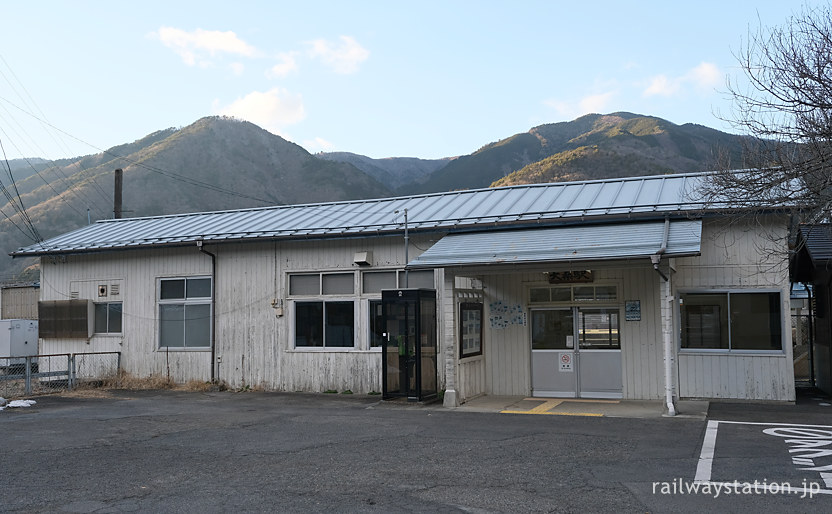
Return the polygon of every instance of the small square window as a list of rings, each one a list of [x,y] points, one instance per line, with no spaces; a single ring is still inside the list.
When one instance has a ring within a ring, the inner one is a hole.
[[[211,278],[197,278],[193,279],[189,278],[186,282],[186,298],[211,298]]]
[[[94,332],[99,334],[110,333],[122,333],[122,306],[121,302],[112,302],[110,303],[96,303],[94,307],[95,308],[94,317]]]
[[[386,271],[384,272],[364,272],[362,275],[363,293],[379,293],[385,289],[395,289],[397,285],[396,282],[396,271]]]
[[[306,275],[290,275],[289,280],[289,295],[316,295],[320,294],[320,275],[316,274],[308,274]]]
[[[554,302],[568,302],[572,301],[572,287],[557,287],[551,289],[551,300]]]
[[[537,303],[548,302],[550,301],[549,288],[530,288],[530,301]]]
[[[322,294],[327,295],[354,294],[354,273],[338,273],[336,274],[326,274],[322,275]]]
[[[171,299],[185,299],[185,279],[167,279],[165,280],[161,280],[160,289],[160,299],[164,300]]]

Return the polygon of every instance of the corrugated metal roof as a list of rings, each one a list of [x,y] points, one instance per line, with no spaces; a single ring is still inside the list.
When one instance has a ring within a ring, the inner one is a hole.
[[[665,221],[646,221],[640,222],[601,224],[588,224],[549,228],[453,234],[446,236],[408,264],[412,267],[440,267],[444,266],[573,261],[583,261],[648,257],[659,252],[664,240]],[[700,254],[701,232],[701,220],[672,220],[669,225],[667,245],[664,255],[671,256],[696,255]]]
[[[826,265],[832,258],[832,225],[828,224],[814,224],[812,225],[801,225],[799,228],[800,234],[805,245],[805,248],[812,262],[816,266]]]
[[[322,237],[350,235],[359,236],[401,232],[404,228],[403,212],[407,208],[409,229],[416,231],[452,231],[497,228],[507,225],[553,224],[561,221],[614,216],[641,217],[696,210],[704,207],[702,200],[691,198],[706,174],[696,173],[564,183],[542,184],[460,191],[404,197],[323,203],[115,220],[103,220],[76,230],[18,250],[10,255],[19,256],[85,252],[153,246],[190,244],[201,238],[207,242]]]

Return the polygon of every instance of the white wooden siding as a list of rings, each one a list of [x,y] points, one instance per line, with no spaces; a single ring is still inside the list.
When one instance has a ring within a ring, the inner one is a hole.
[[[381,353],[368,347],[367,301],[380,295],[360,295],[360,277],[356,274],[356,348],[347,350],[295,349],[292,337],[292,303],[285,284],[288,273],[397,269],[405,263],[402,237],[334,239],[330,240],[209,245],[205,249],[217,255],[216,306],[216,376],[234,388],[248,386],[287,391],[351,391],[358,393],[381,391]],[[119,296],[108,301],[123,301],[123,334],[95,336],[88,340],[44,340],[41,352],[121,351],[124,369],[139,376],[169,375],[178,382],[211,378],[211,351],[159,351],[156,296],[158,277],[211,275],[211,258],[193,247],[128,251],[41,259],[41,300],[62,300],[77,295],[97,302],[97,283],[118,284]],[[490,326],[490,304],[497,301],[520,306],[528,317],[528,287],[547,284],[543,272],[570,270],[570,266],[558,266],[497,269],[460,269],[446,275],[441,269],[436,271],[440,360],[437,364],[440,391],[450,377],[460,402],[483,393],[497,395],[530,395],[530,327],[513,324],[501,329]],[[664,396],[664,375],[660,304],[661,279],[647,261],[582,264],[594,271],[596,283],[617,283],[621,313],[623,396],[628,399],[657,399]],[[783,291],[783,326],[788,326],[788,278],[785,263],[760,258],[759,247],[770,243],[755,232],[738,226],[708,222],[703,225],[702,256],[675,260],[676,273],[671,276],[674,296],[684,289],[730,288],[771,289]],[[721,355],[682,353],[677,355],[676,386],[682,396],[794,400],[790,330],[785,330],[783,355]],[[483,285],[484,320],[483,356],[461,360],[458,356],[457,304],[452,294],[455,282],[474,277]],[[641,321],[625,321],[622,307],[627,300],[641,301]],[[437,237],[413,236],[409,259],[431,246]],[[373,251],[373,266],[360,269],[353,261],[355,252]]]
[[[186,248],[119,252],[68,257],[57,259],[47,257],[41,258],[41,300],[69,300],[76,291],[79,298],[100,301],[96,288],[99,282],[109,284],[114,282],[119,284],[119,296],[123,303],[122,335],[105,334],[95,335],[88,341],[81,339],[41,339],[41,353],[64,353],[122,351],[122,365],[124,369],[140,377],[153,375],[168,376],[179,382],[210,379],[210,351],[166,351],[158,349],[156,301],[156,280],[160,277],[199,275],[211,275],[211,259],[194,248]],[[120,299],[107,297],[107,302]]]
[[[358,295],[361,280],[356,277],[356,348],[347,350],[295,349],[292,337],[291,300],[287,297],[286,279],[287,273],[305,271],[355,271],[360,268],[352,261],[357,251],[373,251],[373,266],[361,269],[376,270],[401,268],[404,263],[404,245],[400,237],[281,243],[257,243],[206,245],[205,249],[216,255],[215,312],[216,377],[235,389],[247,386],[289,391],[351,391],[359,393],[381,392],[381,352],[369,349],[368,300],[380,295]],[[95,335],[89,340],[42,340],[42,353],[121,351],[123,368],[140,377],[155,375],[169,376],[177,382],[192,380],[207,381],[211,376],[211,350],[159,350],[156,290],[158,277],[211,275],[211,258],[194,247],[94,254],[56,259],[42,258],[41,300],[68,300],[74,291],[79,298],[99,301],[96,288],[99,283],[118,284],[119,295],[106,301],[123,301],[123,333],[118,335]],[[432,244],[432,239],[416,236],[408,252],[411,258]],[[444,364],[438,363],[439,386],[444,385]],[[439,285],[443,275],[441,269],[434,274]],[[446,318],[440,310],[438,324]],[[447,350],[440,339],[440,352]],[[438,301],[441,306],[441,286]]]
[[[786,231],[784,220],[771,217],[752,224],[710,221],[703,224],[702,256],[677,260],[677,272],[673,278],[677,314],[679,291],[708,289],[755,290],[779,290],[781,294],[781,327],[790,327],[789,288],[785,238]],[[678,352],[678,390],[681,397],[704,398],[725,398],[791,401],[795,399],[791,330],[783,328],[783,354],[690,352]]]

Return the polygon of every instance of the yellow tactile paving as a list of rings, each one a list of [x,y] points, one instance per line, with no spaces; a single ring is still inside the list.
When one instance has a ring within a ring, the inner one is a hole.
[[[601,417],[605,414],[594,412],[574,412],[562,410],[551,410],[563,405],[565,408],[568,404],[575,403],[602,404],[619,404],[618,400],[598,400],[576,399],[552,399],[526,398],[521,402],[542,402],[538,405],[527,410],[517,409],[507,409],[500,411],[501,413],[516,414],[531,414],[554,415],[577,416],[586,416]]]

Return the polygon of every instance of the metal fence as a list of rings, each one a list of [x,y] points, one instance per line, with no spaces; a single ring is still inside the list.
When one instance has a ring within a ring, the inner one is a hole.
[[[91,384],[99,385],[116,378],[120,369],[121,352],[89,352],[87,353],[53,354],[28,357],[0,357],[0,397],[11,398],[27,395],[69,390]]]

